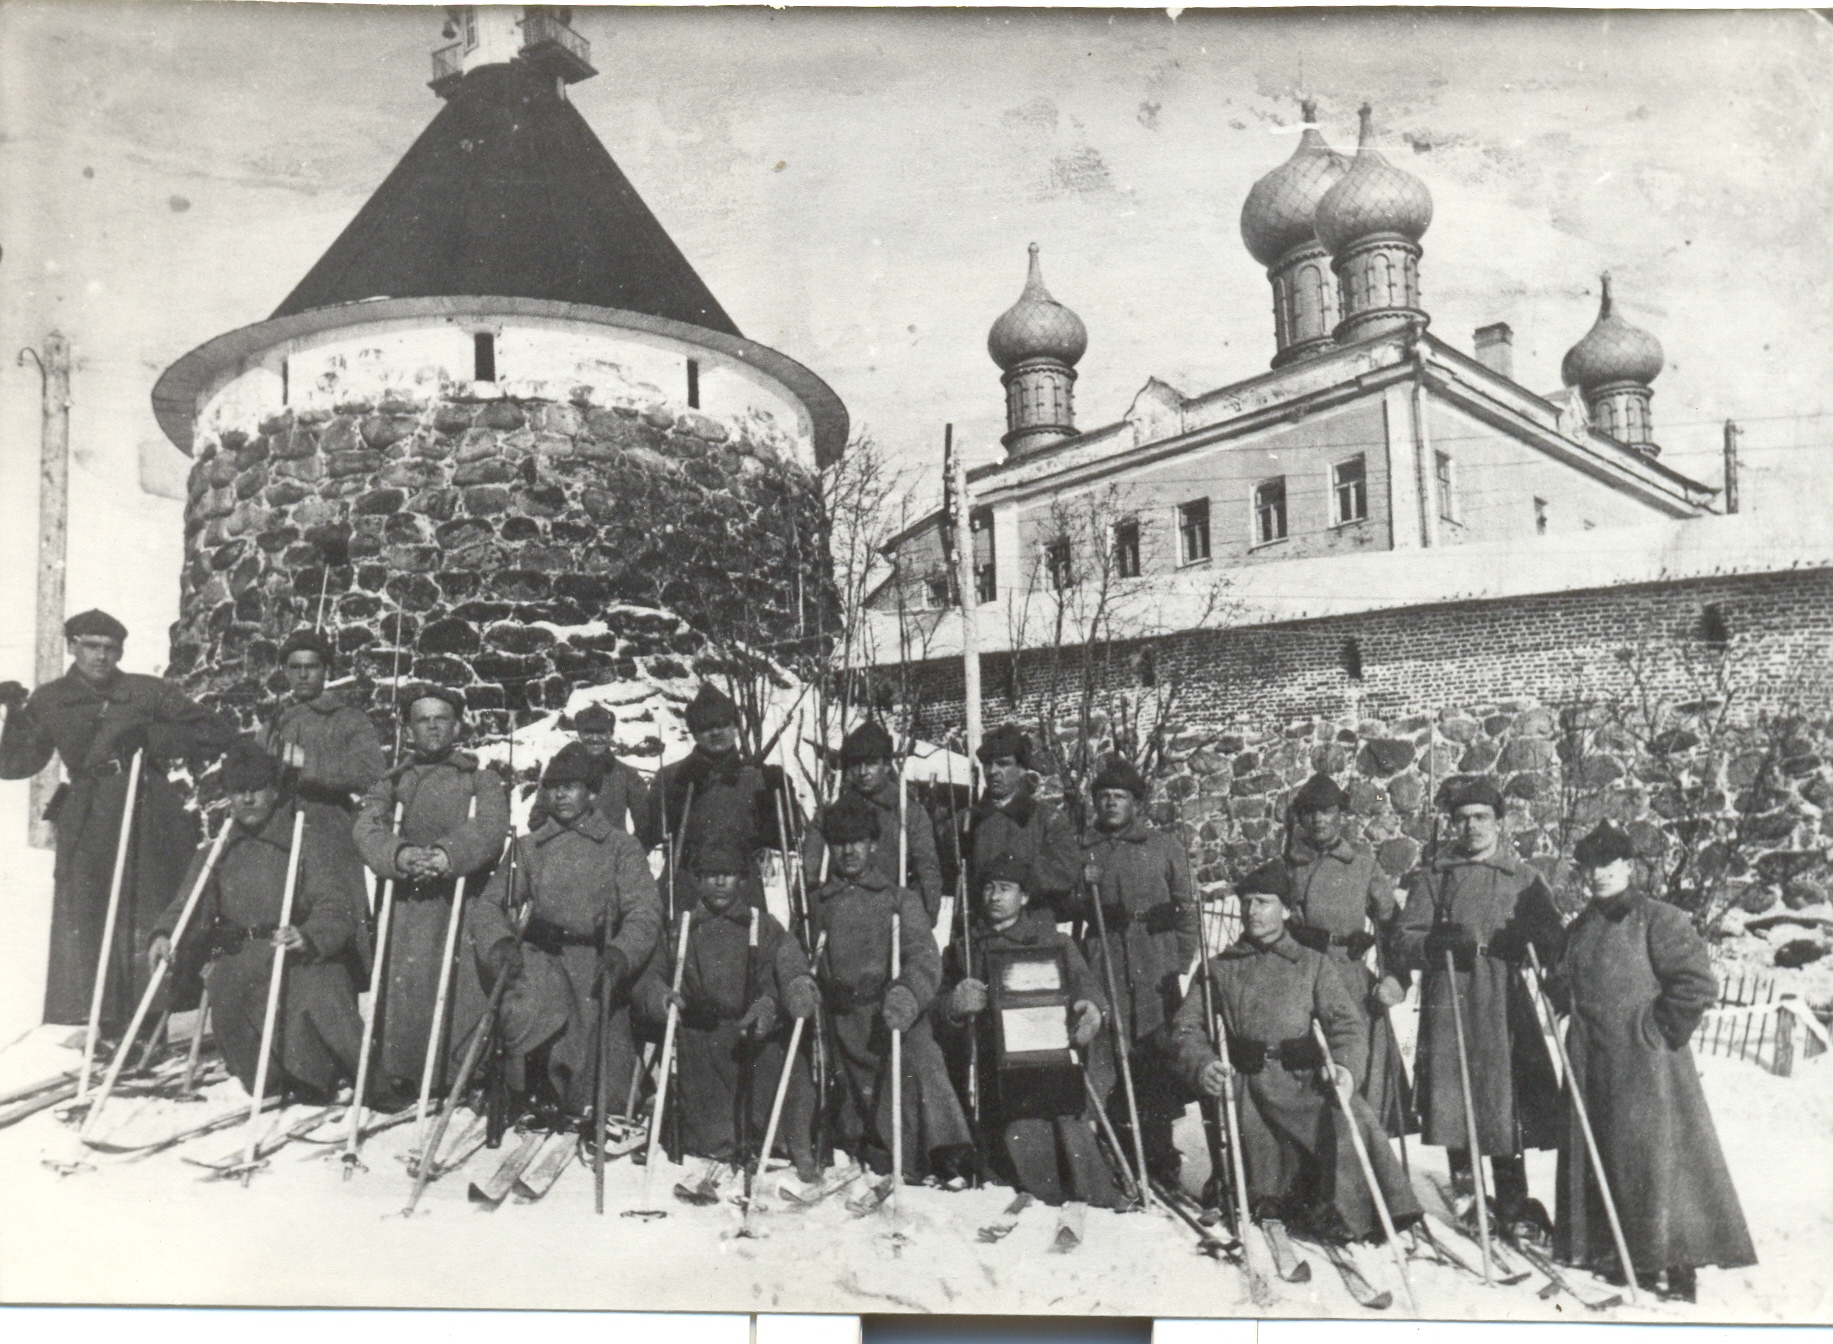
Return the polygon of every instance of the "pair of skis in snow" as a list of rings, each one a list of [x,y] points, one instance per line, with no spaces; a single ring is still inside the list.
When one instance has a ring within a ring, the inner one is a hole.
[[[1071,1201],[1058,1208],[1056,1225],[1048,1246],[1050,1253],[1067,1254],[1078,1248],[1084,1240],[1087,1204]],[[997,1219],[978,1230],[978,1240],[984,1243],[997,1243],[1017,1228],[1021,1213],[1036,1201],[1028,1192],[1020,1192]]]
[[[467,1200],[486,1211],[498,1208],[513,1194],[517,1203],[529,1203],[543,1198],[579,1153],[580,1137],[569,1131],[552,1132],[526,1131],[517,1136],[515,1144],[481,1181],[474,1180],[468,1185]],[[606,1156],[611,1157],[626,1155],[642,1145],[645,1133],[639,1125],[611,1116],[607,1120]],[[478,1144],[482,1144],[482,1122],[480,1118]]]

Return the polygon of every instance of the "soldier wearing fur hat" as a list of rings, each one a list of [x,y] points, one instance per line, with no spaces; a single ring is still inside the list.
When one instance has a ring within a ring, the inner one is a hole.
[[[1222,1020],[1228,1064],[1212,1051],[1203,993],[1191,992],[1177,1014],[1174,1031],[1177,1063],[1187,1084],[1213,1096],[1223,1096],[1224,1068],[1232,1068],[1246,1083],[1240,1088],[1241,1140],[1250,1213],[1256,1221],[1300,1221],[1319,1237],[1365,1238],[1378,1232],[1377,1216],[1359,1168],[1343,1114],[1330,1093],[1352,1081],[1366,1053],[1366,1033],[1350,992],[1330,958],[1294,940],[1288,926],[1293,890],[1286,864],[1277,860],[1251,873],[1238,887],[1243,906],[1242,938],[1210,962],[1212,1001]],[[1379,1184],[1398,1228],[1419,1219],[1421,1209],[1378,1121],[1359,1095],[1349,1099]],[[1338,1075],[1326,1078],[1324,1056],[1313,1035],[1314,1022],[1322,1027]]]
[[[752,865],[760,848],[781,848],[776,812],[784,778],[777,767],[746,762],[739,747],[740,715],[735,702],[707,681],[687,708],[686,723],[696,745],[688,757],[662,767],[657,773],[637,835],[646,848],[656,848],[667,837],[678,853],[682,869],[691,869],[696,852],[715,838],[736,844]],[[763,892],[757,887],[754,898],[761,905]]]
[[[274,955],[286,957],[272,1058],[283,1087],[317,1100],[330,1100],[339,1082],[355,1076],[362,1029],[347,953],[360,928],[359,910],[350,900],[341,875],[339,846],[309,814],[301,833],[291,924],[280,925],[298,802],[282,793],[280,763],[251,741],[233,745],[219,777],[229,798],[232,830],[186,930],[185,946],[173,950],[170,939],[191,888],[206,863],[208,846],[197,850],[180,893],[155,923],[147,958],[154,963],[171,956],[197,966],[207,961],[212,1027],[231,1072],[249,1089],[257,1072]]]
[[[839,754],[844,779],[842,792],[859,795],[878,812],[881,841],[875,848],[873,862],[892,886],[913,882],[933,923],[941,906],[942,880],[933,822],[926,808],[906,790],[903,811],[907,872],[897,873],[899,849],[896,839],[899,816],[899,789],[892,737],[879,723],[868,721],[845,737]],[[826,848],[818,824],[809,828],[805,844],[806,871],[819,874]]]
[[[509,1089],[527,1095],[535,1109],[580,1116],[594,1104],[595,1062],[600,1056],[598,996],[609,995],[612,1005],[603,1061],[612,1096],[623,1096],[636,1066],[630,1020],[629,987],[656,949],[663,922],[656,881],[637,842],[590,805],[597,765],[581,745],[571,742],[553,757],[540,781],[549,816],[539,829],[515,839],[512,858],[497,865],[486,887],[467,903],[458,981],[460,1033],[476,1020],[499,977],[508,977],[500,1018]],[[518,912],[527,909],[526,927],[518,941]]]
[[[1449,783],[1443,801],[1451,817],[1452,843],[1415,873],[1394,940],[1399,955],[1423,976],[1416,1082],[1424,1143],[1447,1147],[1454,1189],[1469,1194],[1474,1187],[1452,994],[1460,1003],[1479,1147],[1490,1158],[1495,1178],[1495,1217],[1517,1236],[1543,1238],[1549,1219],[1528,1193],[1523,1149],[1554,1147],[1558,1136],[1559,1093],[1528,989],[1520,974],[1531,942],[1544,964],[1553,960],[1563,941],[1562,923],[1542,875],[1519,858],[1501,830],[1504,800],[1490,779],[1478,777]],[[1454,969],[1446,971],[1445,953],[1450,952]]]
[[[446,688],[426,685],[410,688],[402,698],[408,719],[409,756],[368,789],[355,824],[354,837],[362,858],[379,879],[395,881],[395,897],[382,993],[377,1071],[384,1088],[410,1095],[420,1084],[431,1028],[447,928],[458,877],[466,877],[474,895],[500,856],[510,825],[508,794],[499,776],[457,745],[464,708],[463,696]],[[448,1013],[447,1050],[463,1039],[462,1026]],[[444,1088],[444,1049],[433,1074],[435,1089]],[[394,825],[397,803],[403,807],[399,829]]]
[[[872,849],[879,841],[877,811],[861,797],[844,795],[823,816],[823,835],[831,853],[829,876],[814,903],[814,934],[827,933],[828,941],[816,970],[833,1034],[834,1082],[827,1103],[838,1143],[876,1171],[889,1172],[892,1141],[891,1089],[888,1076],[891,1030],[903,1031],[903,1129],[906,1180],[949,1171],[971,1157],[972,1138],[932,1031],[929,1013],[941,980],[941,960],[922,901],[914,892],[890,884],[872,864]],[[901,917],[901,975],[891,979],[892,913]]]
[[[980,1034],[982,1060],[997,1064],[996,1038],[991,1026],[988,959],[1046,957],[1055,952],[1063,974],[1067,1037],[1085,1064],[1096,1096],[1105,1098],[1114,1081],[1114,1062],[1102,1028],[1107,1002],[1084,957],[1046,910],[1028,908],[1028,866],[1014,856],[1003,853],[982,866],[980,895],[971,929],[976,975],[961,975],[943,997],[947,1021]],[[1119,1207],[1123,1201],[1113,1173],[1096,1145],[1094,1107],[1079,1077],[1062,1078],[1030,1069],[989,1069],[981,1121],[1000,1137],[1006,1173],[1017,1188],[1054,1207],[1071,1198],[1101,1207]]]
[[[1358,1089],[1389,1133],[1400,1131],[1412,1106],[1405,1073],[1386,1013],[1403,1000],[1410,974],[1391,953],[1390,942],[1400,909],[1393,883],[1367,845],[1351,840],[1343,831],[1350,799],[1330,777],[1319,772],[1297,791],[1289,805],[1286,859],[1293,885],[1292,933],[1299,942],[1328,956],[1339,970],[1368,1031],[1367,1069],[1357,1078]],[[1364,958],[1372,948],[1379,954],[1380,973],[1369,970]]]
[[[92,995],[133,755],[144,750],[113,948],[113,965],[102,1006],[104,1026],[121,1026],[139,996],[148,927],[174,896],[197,837],[196,825],[166,777],[163,763],[219,756],[236,737],[232,723],[194,703],[163,679],[119,671],[127,630],[114,617],[94,609],[71,618],[64,626],[71,664],[67,673],[30,694],[17,682],[0,683],[0,704],[8,712],[0,743],[0,779],[28,779],[58,755],[70,782],[55,794],[45,814],[57,834],[51,946],[44,1006],[44,1021],[67,1025],[86,1021]]]
[[[1093,782],[1093,821],[1081,837],[1081,884],[1058,912],[1085,922],[1084,956],[1096,967],[1111,958],[1120,1028],[1129,1045],[1146,1161],[1153,1174],[1171,1183],[1178,1177],[1179,1156],[1170,1130],[1189,1100],[1172,1063],[1171,1023],[1182,999],[1181,979],[1198,959],[1199,913],[1187,850],[1178,838],[1147,825],[1142,813],[1148,786],[1136,767],[1117,757],[1110,757]],[[1131,1126],[1123,1097],[1112,1097],[1109,1104],[1118,1130]],[[1105,949],[1093,917],[1095,900],[1100,900],[1107,937]]]
[[[684,1152],[734,1164],[754,1153],[761,1142],[783,1065],[790,1019],[812,1017],[820,999],[805,954],[772,915],[747,901],[745,890],[757,877],[735,845],[715,841],[699,850],[691,876],[688,948],[680,995],[673,992],[675,939],[665,935],[632,992],[637,1015],[656,1027],[665,1023],[671,1002],[680,1008],[676,1040],[679,1065],[679,1100]],[[780,1135],[802,1181],[818,1179],[812,1144],[814,1093],[805,1057],[799,1053],[791,1072]]]
[[[642,775],[615,755],[616,715],[604,706],[594,703],[586,707],[561,726],[571,728],[577,741],[596,763],[600,776],[593,786],[594,806],[616,827],[629,831],[641,824],[648,806],[648,786]],[[538,829],[548,814],[538,798],[529,818],[529,829]]]
[[[1074,827],[1057,807],[1036,797],[1032,776],[1033,756],[1030,740],[1024,732],[1009,723],[984,736],[977,753],[984,767],[985,793],[972,809],[968,820],[970,873],[999,854],[1012,854],[1027,863],[1034,900],[1059,912],[1075,888],[1080,868],[1080,856]]]
[[[1698,1266],[1740,1267],[1757,1262],[1747,1227],[1721,1150],[1688,1041],[1717,992],[1705,944],[1684,913],[1642,891],[1633,843],[1623,831],[1605,821],[1578,843],[1574,854],[1591,900],[1567,931],[1564,953],[1549,979],[1552,996],[1570,1015],[1565,1041],[1572,1071],[1567,1085],[1583,1097],[1638,1281],[1668,1297],[1694,1301]],[[1562,1260],[1622,1277],[1575,1107],[1568,1106],[1560,1143],[1554,1250]]]

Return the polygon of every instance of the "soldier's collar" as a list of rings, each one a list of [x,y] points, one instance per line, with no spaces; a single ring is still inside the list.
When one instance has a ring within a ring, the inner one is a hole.
[[[565,831],[575,831],[601,845],[613,830],[610,821],[594,807],[588,806],[571,826],[567,826],[551,815],[547,817],[534,834],[538,843],[546,843]]]
[[[748,927],[750,912],[754,907],[750,906],[742,889],[724,910],[715,912],[706,903],[703,896],[697,900],[690,916],[690,923],[699,924],[723,920],[744,927]]]
[[[1006,800],[995,800],[989,795],[976,804],[977,817],[981,818],[997,813],[1005,814],[1022,827],[1029,824],[1038,804],[1028,785],[1023,784]]]
[[[1295,834],[1289,846],[1289,854],[1296,861],[1303,863],[1319,861],[1329,857],[1345,864],[1351,864],[1357,859],[1358,851],[1348,837],[1340,835],[1337,840],[1329,849],[1320,850],[1308,840]]]
[[[298,702],[321,714],[330,715],[346,707],[348,703],[341,692],[326,689],[310,701]]]
[[[1488,866],[1505,873],[1519,872],[1523,865],[1504,834],[1489,854],[1479,857],[1460,855],[1453,850],[1439,856],[1433,863],[1434,869],[1442,872],[1459,866]]]
[[[292,802],[282,798],[259,830],[251,832],[236,823],[239,840],[254,841],[266,844],[283,852],[291,850],[293,821],[297,806]]]
[[[849,879],[835,872],[831,875],[821,891],[838,891],[845,888],[854,887],[870,891],[881,891],[889,889],[891,884],[875,867],[869,866],[857,876]]]
[[[1149,839],[1152,833],[1143,816],[1136,815],[1127,825],[1117,830],[1110,831],[1102,829],[1097,826],[1091,826],[1085,843],[1092,843],[1104,840],[1125,841],[1135,843],[1142,843]]]
[[[1289,931],[1282,930],[1281,937],[1268,947],[1252,942],[1244,932],[1238,940],[1221,954],[1224,958],[1243,958],[1268,953],[1277,954],[1289,962],[1296,963],[1301,959],[1304,949],[1291,935]]]
[[[1633,886],[1615,896],[1602,899],[1591,899],[1588,908],[1596,911],[1599,916],[1614,923],[1622,921],[1634,908],[1644,901],[1644,894]]]

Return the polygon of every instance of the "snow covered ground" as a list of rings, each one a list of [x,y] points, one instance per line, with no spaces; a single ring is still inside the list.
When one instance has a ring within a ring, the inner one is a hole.
[[[1033,1205],[1004,1240],[983,1244],[975,1234],[1001,1211],[1011,1192],[906,1189],[898,1225],[884,1212],[855,1219],[836,1198],[810,1211],[767,1213],[765,1240],[740,1239],[737,1206],[689,1207],[669,1197],[673,1183],[701,1169],[660,1166],[647,1200],[642,1169],[620,1159],[609,1166],[606,1215],[593,1214],[590,1170],[573,1164],[541,1203],[482,1210],[467,1203],[464,1173],[434,1182],[412,1220],[400,1217],[410,1186],[403,1160],[412,1126],[377,1135],[365,1149],[367,1170],[343,1181],[334,1146],[293,1143],[248,1185],[214,1180],[183,1157],[220,1159],[240,1150],[242,1134],[227,1130],[146,1160],[96,1155],[48,1110],[0,1132],[0,1178],[8,1194],[0,1231],[0,1299],[7,1302],[637,1309],[706,1312],[1108,1313],[1195,1317],[1248,1314],[1241,1274],[1201,1254],[1185,1226],[1160,1213],[1089,1211],[1084,1245],[1065,1256],[1049,1253],[1055,1214]],[[1443,1266],[1413,1262],[1409,1268],[1423,1316],[1464,1319],[1833,1322],[1833,1069],[1823,1055],[1784,1080],[1732,1058],[1702,1060],[1703,1077],[1761,1258],[1754,1269],[1701,1272],[1698,1307],[1654,1303],[1592,1314],[1564,1295],[1541,1300],[1529,1284],[1490,1288]],[[224,1081],[194,1104],[112,1101],[102,1128],[156,1132],[164,1116],[207,1117],[246,1103],[238,1084]],[[0,1053],[0,1092],[71,1066],[67,1029],[42,1028]],[[1280,1285],[1274,1315],[1365,1316],[1317,1254],[1310,1284]],[[1181,1129],[1190,1185],[1199,1187],[1207,1167],[1194,1110]],[[1377,1286],[1398,1287],[1385,1251],[1359,1248],[1358,1263]],[[1534,1191],[1551,1191],[1553,1154],[1530,1160]],[[1416,1168],[1442,1170],[1443,1152],[1413,1147]],[[645,1205],[668,1208],[655,1222],[619,1216]],[[470,1161],[468,1175],[486,1173],[497,1157],[484,1151]]]

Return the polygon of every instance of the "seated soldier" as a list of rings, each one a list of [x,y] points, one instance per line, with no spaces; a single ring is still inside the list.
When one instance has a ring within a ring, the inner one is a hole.
[[[664,1024],[670,1004],[679,1009],[675,1043],[679,1073],[668,1105],[679,1106],[683,1152],[738,1165],[750,1160],[761,1143],[783,1065],[788,1028],[783,1018],[810,1018],[818,1005],[818,994],[803,951],[772,916],[746,900],[747,862],[736,845],[715,840],[698,851],[686,893],[690,929],[680,993],[673,990],[677,936],[666,936],[632,992],[636,1013],[651,1024]],[[792,1073],[780,1130],[801,1180],[818,1179],[812,1148],[813,1087],[805,1061],[799,1057]]]
[[[280,794],[278,761],[249,741],[232,746],[219,775],[230,801],[232,833],[198,901],[178,955],[190,963],[211,962],[206,973],[214,1033],[230,1070],[251,1092],[258,1066],[274,956],[286,957],[271,1057],[270,1092],[329,1101],[340,1080],[354,1078],[363,1029],[346,957],[360,919],[346,886],[342,843],[307,822],[301,834],[294,899],[289,923],[280,925],[298,803]],[[156,922],[148,952],[152,964],[174,955],[170,935],[206,860],[207,847],[198,851],[174,901]]]
[[[662,919],[655,879],[637,842],[591,806],[591,789],[599,771],[583,748],[572,742],[554,756],[541,777],[549,819],[533,833],[519,837],[482,894],[466,903],[465,936],[471,955],[460,959],[471,970],[458,981],[467,998],[488,993],[500,975],[510,977],[500,1011],[509,1090],[529,1093],[533,1108],[557,1125],[585,1114],[593,1103],[601,1067],[614,1097],[622,1097],[637,1064],[630,1029],[629,985],[656,948]],[[611,996],[608,1040],[599,1042],[599,998]],[[527,907],[525,932],[518,938],[517,913]],[[461,1021],[476,1021],[479,1005],[460,1012]]]
[[[1288,928],[1290,885],[1286,864],[1277,860],[1258,869],[1240,884],[1244,921],[1242,938],[1210,963],[1213,1000],[1226,1034],[1228,1059],[1245,1084],[1238,1087],[1241,1141],[1250,1213],[1276,1240],[1287,1220],[1302,1221],[1314,1236],[1342,1240],[1379,1235],[1379,1224],[1333,1089],[1347,1091],[1374,1169],[1397,1229],[1419,1222],[1421,1209],[1385,1135],[1363,1098],[1353,1092],[1353,1076],[1363,1060],[1367,1036],[1349,990],[1327,957],[1296,942]],[[1201,991],[1189,993],[1174,1024],[1177,1059],[1189,1083],[1214,1097],[1223,1095],[1225,1065],[1211,1050]],[[1332,1055],[1334,1074],[1326,1077],[1324,1055],[1313,1034],[1313,1022],[1321,1024]]]
[[[989,1015],[989,959],[1009,952],[1057,954],[1066,973],[1067,1038],[1079,1056],[1071,1065],[1074,1075],[1089,1067],[1096,1095],[1104,1098],[1113,1080],[1111,1049],[1098,1047],[1105,1002],[1080,952],[1045,910],[1027,909],[1027,864],[1015,855],[1004,852],[981,866],[982,898],[971,930],[973,973],[958,981],[946,998],[948,1019],[978,1032],[986,1086],[982,1123],[999,1135],[1013,1185],[1053,1207],[1070,1198],[1105,1208],[1123,1205],[1112,1171],[1096,1146],[1094,1109],[1080,1077],[1046,1079],[1038,1068],[1009,1067],[1000,1059]],[[1099,1048],[1098,1060],[1089,1059],[1091,1047]]]

